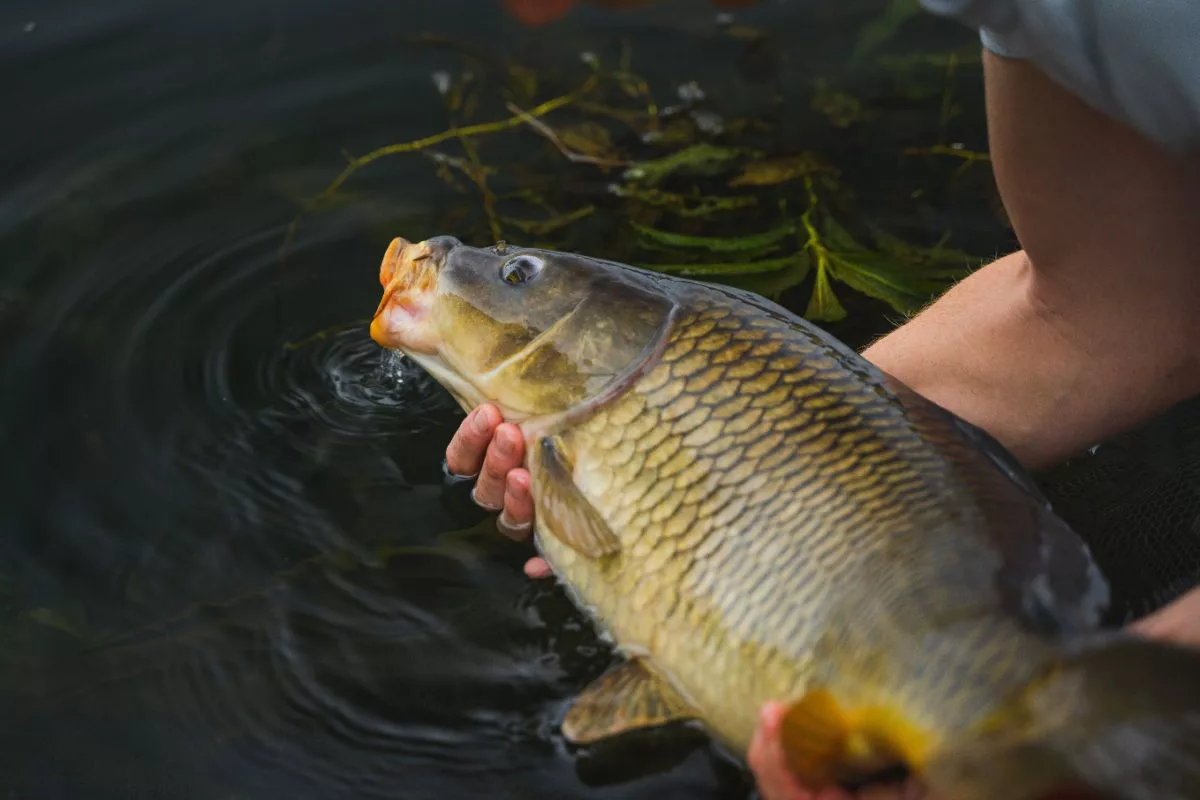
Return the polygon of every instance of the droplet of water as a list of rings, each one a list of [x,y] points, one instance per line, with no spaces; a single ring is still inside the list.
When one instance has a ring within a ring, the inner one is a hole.
[[[690,81],[677,87],[677,94],[681,101],[685,103],[690,103],[699,102],[705,99],[706,94],[696,81]]]
[[[697,127],[704,133],[711,135],[716,135],[721,133],[724,129],[723,118],[718,114],[714,112],[706,110],[699,110],[697,111],[692,111],[690,115]]]
[[[393,350],[382,350],[379,373],[380,378],[397,386],[401,385],[404,381],[405,375],[405,357],[402,352]]]

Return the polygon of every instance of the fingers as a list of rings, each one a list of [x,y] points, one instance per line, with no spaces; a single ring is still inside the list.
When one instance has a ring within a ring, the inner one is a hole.
[[[521,540],[530,537],[532,530],[532,521],[534,513],[529,484],[530,477],[527,471],[522,468],[508,472],[504,500],[504,508],[497,521],[497,525],[501,532],[515,539]],[[538,556],[528,560],[524,567],[525,574],[532,579],[548,578],[552,573],[546,561]]]
[[[469,414],[460,425],[446,450],[446,464],[450,472],[459,476],[478,476],[472,496],[477,503],[490,510],[504,509],[501,524],[507,534],[519,539],[526,538],[533,518],[533,506],[528,472],[520,467],[524,458],[524,439],[518,427],[504,422],[498,409],[493,404],[482,404]]]
[[[855,796],[837,787],[830,787],[814,792],[803,787],[788,767],[782,741],[781,728],[786,706],[778,701],[765,704],[760,714],[759,723],[746,757],[763,800],[852,800],[856,797],[860,800],[920,800],[922,793],[919,786],[911,781],[903,787],[891,786],[869,787]]]
[[[1132,623],[1129,627],[1133,632],[1146,637],[1165,640],[1189,646],[1200,646],[1200,589],[1193,589],[1157,611]]]
[[[508,472],[520,467],[524,458],[524,440],[519,428],[511,423],[502,423],[497,426],[491,443],[488,447],[473,494],[475,501],[480,505],[490,510],[500,510],[504,503]],[[520,521],[512,520],[515,524]]]
[[[524,571],[527,576],[532,579],[541,579],[550,577],[552,573],[548,563],[543,559],[539,557],[535,557],[528,560],[524,566]]]
[[[473,476],[479,473],[487,450],[496,429],[502,420],[500,411],[493,404],[483,404],[470,413],[460,425],[447,448],[446,460],[449,470],[457,476]]]
[[[838,795],[832,795],[828,798],[818,795],[803,788],[789,770],[783,750],[780,729],[785,708],[782,703],[773,702],[765,705],[760,714],[759,723],[748,752],[747,761],[755,777],[758,789],[764,800],[831,800]]]
[[[483,404],[470,413],[460,425],[446,450],[446,467],[453,475],[477,477],[471,496],[475,503],[488,510],[502,510],[495,523],[502,534],[521,542],[531,535],[534,512],[529,473],[521,466],[524,459],[524,438],[518,426],[503,422],[501,412],[493,404]],[[525,564],[525,572],[531,578],[544,578],[552,574],[548,565],[542,558],[532,558]]]
[[[497,520],[497,526],[501,532],[518,542],[529,538],[532,531],[532,522],[534,514],[532,496],[530,490],[530,477],[527,470],[520,468],[507,472],[503,500],[503,510]]]

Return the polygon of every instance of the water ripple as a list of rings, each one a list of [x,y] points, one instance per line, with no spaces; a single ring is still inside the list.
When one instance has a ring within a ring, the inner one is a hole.
[[[499,537],[482,515],[441,494],[440,454],[461,414],[447,393],[411,364],[382,352],[369,338],[366,318],[379,300],[378,262],[391,236],[442,233],[437,220],[478,199],[449,189],[416,158],[382,162],[348,188],[349,203],[309,219],[281,264],[278,249],[298,201],[320,190],[340,149],[362,153],[390,139],[414,139],[448,124],[429,72],[462,65],[459,55],[416,53],[397,37],[426,25],[492,42],[501,7],[441,3],[398,11],[393,3],[357,4],[350,10],[314,0],[163,6],[120,0],[97,18],[70,7],[37,10],[38,31],[9,55],[23,76],[19,117],[2,144],[19,165],[0,204],[0,435],[6,458],[0,489],[0,786],[0,796],[116,798],[280,798],[613,797],[712,796],[714,767],[701,755],[614,790],[577,771],[581,761],[556,730],[565,702],[610,659],[560,591],[527,581],[519,568],[528,551]],[[638,748],[629,761],[650,763]]]
[[[65,411],[46,465],[63,463],[86,427],[100,444],[111,478],[97,487],[94,470],[56,477],[61,494],[75,498],[77,512],[44,520],[70,559],[96,558],[91,621],[80,650],[38,665],[26,684],[30,713],[46,724],[55,719],[88,729],[106,723],[139,733],[127,748],[151,761],[166,758],[204,777],[195,786],[228,785],[270,796],[389,797],[416,775],[432,788],[444,781],[486,789],[514,765],[513,747],[526,741],[530,763],[550,752],[545,724],[567,686],[555,659],[545,659],[538,630],[519,601],[525,582],[516,565],[481,557],[503,542],[485,527],[472,534],[450,534],[458,524],[440,502],[436,456],[459,413],[450,397],[414,366],[381,350],[369,338],[361,312],[374,306],[373,263],[362,263],[360,301],[321,306],[332,285],[350,280],[323,268],[319,255],[301,248],[289,270],[277,265],[278,229],[223,237],[218,248],[177,247],[155,253],[158,281],[132,281],[119,260],[84,288],[71,282],[58,287],[53,309],[17,346],[85,353],[70,377],[87,391],[62,395]],[[44,441],[44,429],[27,431],[24,447]],[[100,420],[82,412],[99,402],[108,410]],[[199,238],[187,229],[166,241]],[[47,387],[30,384],[27,401]],[[170,729],[160,740],[143,734]]]

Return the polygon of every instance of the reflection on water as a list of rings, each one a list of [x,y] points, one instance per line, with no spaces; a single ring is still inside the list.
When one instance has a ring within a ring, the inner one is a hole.
[[[470,0],[422,3],[255,0],[201,4],[139,1],[39,3],[17,0],[0,26],[6,82],[4,108],[17,111],[0,135],[6,182],[0,201],[0,417],[4,481],[0,487],[0,797],[33,798],[516,797],[745,797],[750,789],[739,766],[687,731],[661,731],[581,754],[563,745],[555,727],[565,701],[609,664],[610,654],[556,588],[523,579],[524,549],[500,538],[483,515],[441,488],[441,452],[461,414],[447,396],[410,365],[385,358],[368,338],[365,321],[378,300],[377,263],[392,235],[431,236],[478,207],[477,195],[447,186],[421,156],[382,163],[299,227],[285,263],[278,256],[289,222],[342,166],[341,155],[426,135],[449,125],[433,74],[463,69],[462,53],[401,43],[414,30],[453,37],[502,56],[519,53],[548,72],[626,36],[643,56],[639,67],[656,87],[719,84],[722,74],[776,68],[744,54],[713,56],[714,8],[707,3],[657,3],[623,11],[583,4],[547,27],[523,28],[501,3]],[[836,74],[862,25],[886,5],[770,1],[734,13],[784,34],[795,57],[781,62],[803,103],[816,73]],[[884,170],[856,187],[864,208],[877,220],[973,229],[992,248],[1000,228],[992,217],[916,201]],[[861,153],[849,162],[896,164],[888,143],[843,140],[827,131],[804,148]],[[893,100],[897,128],[939,130],[938,102]],[[930,23],[940,46],[970,43],[970,34]],[[857,333],[865,337],[885,324],[871,306]],[[600,183],[577,186],[582,198],[604,190]]]

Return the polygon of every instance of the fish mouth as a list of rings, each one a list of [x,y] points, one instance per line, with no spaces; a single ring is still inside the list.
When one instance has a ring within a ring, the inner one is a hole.
[[[379,278],[384,291],[370,326],[370,335],[375,342],[384,348],[403,353],[423,368],[450,393],[464,410],[468,411],[487,399],[481,391],[449,365],[441,355],[442,342],[432,313],[437,287],[438,276],[448,254],[462,243],[450,236],[440,236],[414,244],[398,236],[389,245],[381,262]]]
[[[431,314],[439,269],[447,253],[458,242],[447,242],[448,236],[414,243],[397,236],[389,245],[382,259],[379,278],[384,292],[370,325],[370,335],[375,342],[386,348],[413,354],[435,355],[438,351],[439,341]]]

